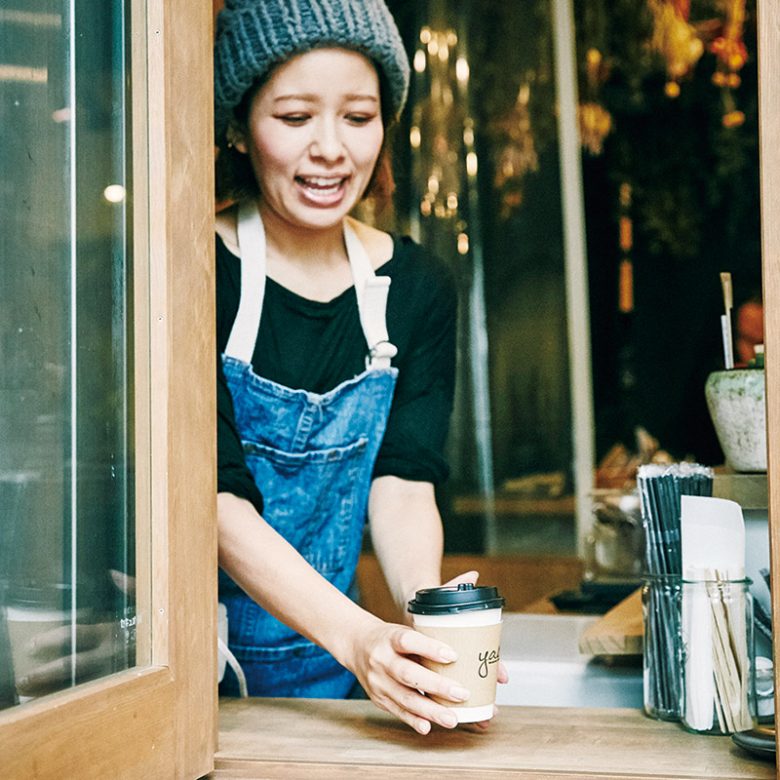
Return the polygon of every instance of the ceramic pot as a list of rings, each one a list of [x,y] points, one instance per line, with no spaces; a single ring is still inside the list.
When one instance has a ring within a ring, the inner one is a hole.
[[[712,372],[705,383],[705,394],[710,415],[727,464],[736,472],[764,472],[767,467],[766,436],[765,373],[763,369],[731,369]]]

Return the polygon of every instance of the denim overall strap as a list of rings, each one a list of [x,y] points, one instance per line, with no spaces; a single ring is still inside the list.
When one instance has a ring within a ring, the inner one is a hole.
[[[361,321],[368,349],[367,370],[323,395],[286,387],[257,375],[250,366],[260,322],[265,281],[265,241],[257,206],[253,203],[240,207],[238,244],[241,250],[241,301],[223,360],[225,375],[233,400],[236,423],[244,448],[246,462],[264,498],[264,519],[302,555],[319,573],[345,594],[351,591],[360,550],[374,465],[389,415],[397,372],[389,363],[396,350],[387,337],[385,313],[389,279],[377,281],[367,255],[354,233],[345,224],[345,239],[354,280]],[[344,697],[355,683],[353,676],[324,651],[285,626],[252,601],[224,572],[220,571],[220,600],[228,609],[229,645],[245,671],[250,695]],[[222,683],[222,694],[236,693],[234,678],[229,674]]]

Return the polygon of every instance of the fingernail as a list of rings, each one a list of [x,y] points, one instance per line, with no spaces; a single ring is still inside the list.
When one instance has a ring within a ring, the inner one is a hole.
[[[420,734],[427,735],[431,728],[430,722],[426,721],[419,721],[418,724],[418,729],[417,729]]]
[[[469,699],[470,693],[467,689],[457,686],[453,686],[450,690],[450,697],[457,700],[461,701],[465,701]]]
[[[453,649],[446,647],[448,648],[441,648],[439,652],[440,654],[440,660],[447,663],[453,662],[457,660],[457,655]]]
[[[451,712],[447,712],[441,717],[440,721],[442,726],[449,728],[454,728],[458,724],[458,720],[456,714]]]

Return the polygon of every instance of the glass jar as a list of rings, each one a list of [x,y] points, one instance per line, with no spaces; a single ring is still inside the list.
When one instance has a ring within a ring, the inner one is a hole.
[[[642,592],[642,606],[644,630],[643,641],[643,709],[648,716],[665,721],[679,721],[681,716],[681,668],[682,648],[680,628],[680,606],[681,580],[678,575],[655,575],[646,577]]]
[[[683,647],[682,723],[688,730],[702,733],[726,735],[753,728],[755,712],[755,693],[753,683],[754,654],[753,603],[749,590],[750,580],[737,580],[682,581],[681,624]]]
[[[645,545],[645,533],[642,523],[640,500],[636,491],[628,492],[621,490],[601,489],[592,492],[591,525],[585,541],[585,564],[584,579],[588,581],[599,580],[629,581],[637,579],[642,574]]]

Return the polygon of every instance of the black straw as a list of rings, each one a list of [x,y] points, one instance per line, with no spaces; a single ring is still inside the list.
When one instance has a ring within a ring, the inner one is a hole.
[[[683,462],[665,465],[651,464],[639,466],[637,480],[640,496],[643,526],[646,534],[646,563],[648,584],[645,595],[645,710],[648,714],[665,719],[679,719],[681,712],[681,671],[682,655],[679,596],[681,587],[682,567],[680,517],[682,495],[712,496],[713,470],[700,464]]]

